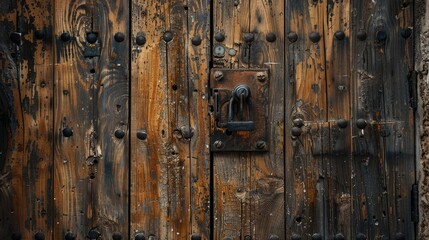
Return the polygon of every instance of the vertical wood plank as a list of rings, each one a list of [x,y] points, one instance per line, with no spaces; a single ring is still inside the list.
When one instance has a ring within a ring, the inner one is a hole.
[[[192,224],[191,235],[196,237],[199,236],[203,239],[210,239],[211,234],[210,229],[211,220],[210,217],[210,179],[209,122],[208,95],[208,88],[210,53],[210,2],[207,0],[187,0],[188,14],[187,18],[188,40],[188,54],[187,58],[188,66],[189,99],[190,129],[191,138],[190,147],[190,158],[191,178],[190,215]]]
[[[94,205],[93,193],[97,180],[97,164],[103,164],[101,148],[97,148],[97,139],[101,139],[103,135],[98,127],[98,114],[97,110],[100,68],[98,64],[99,57],[84,58],[84,49],[87,45],[86,34],[92,32],[93,9],[87,1],[70,1],[55,2],[55,66],[54,70],[55,80],[54,93],[55,125],[54,142],[55,154],[54,165],[55,179],[54,184],[55,216],[54,239],[62,239],[66,236],[74,236],[78,239],[85,239],[93,227],[93,221],[97,215]]]
[[[97,161],[93,166],[93,171],[95,175],[92,188],[92,199],[94,206],[94,212],[92,228],[97,228],[103,238],[108,239],[117,236],[128,237],[129,189],[129,118],[129,42],[130,38],[129,21],[129,1],[117,0],[104,0],[93,2],[93,10],[92,31],[97,32],[99,40],[102,45],[101,54],[94,69],[94,81],[92,85],[95,118],[94,145],[90,147],[92,154],[87,158],[93,158],[92,161]]]
[[[4,197],[7,214],[4,221],[11,224],[5,228],[5,233],[0,234],[3,239],[20,236],[24,239],[31,239],[37,235],[51,240],[52,216],[52,179],[53,149],[51,144],[53,123],[52,92],[53,81],[52,66],[53,54],[52,35],[52,8],[51,1],[28,1],[6,2],[2,9],[5,22],[4,37],[10,39],[2,39],[1,50],[6,65],[2,65],[3,72],[1,82],[3,94],[2,99],[10,101],[6,106],[5,112],[8,112],[7,128],[10,138],[7,152],[4,152],[6,161],[1,170],[5,174],[2,181],[7,188]],[[18,33],[20,37],[11,35],[12,31]],[[14,45],[9,42],[15,38]]]
[[[286,32],[288,39],[287,45],[286,82],[286,95],[288,99],[286,107],[286,174],[286,224],[287,238],[311,236],[324,238],[326,230],[326,211],[325,206],[326,176],[323,170],[323,155],[327,152],[328,138],[326,119],[327,114],[326,99],[325,50],[324,24],[327,7],[327,1],[298,1],[292,0],[286,2]]]
[[[329,151],[324,157],[324,162],[327,179],[327,216],[328,220],[327,225],[327,238],[345,237],[345,239],[352,239],[351,234],[351,160],[351,128],[350,124],[351,114],[351,100],[350,93],[351,89],[350,76],[350,15],[351,11],[350,6],[350,1],[346,0],[342,1],[332,1],[327,3],[327,13],[325,16],[325,30],[324,34],[326,54],[326,68],[327,90],[326,96],[327,102],[327,119],[329,123]]]

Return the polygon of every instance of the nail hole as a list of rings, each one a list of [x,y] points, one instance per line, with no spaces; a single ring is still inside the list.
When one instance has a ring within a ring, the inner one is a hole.
[[[95,73],[95,69],[93,67],[91,70],[90,68],[90,73]]]
[[[172,87],[172,90],[176,91],[178,88],[178,87],[175,83]]]
[[[302,221],[302,216],[301,218],[300,216],[295,219],[295,220],[297,223],[301,223]]]

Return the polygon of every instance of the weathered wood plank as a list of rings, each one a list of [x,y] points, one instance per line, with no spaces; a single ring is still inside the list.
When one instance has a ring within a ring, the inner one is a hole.
[[[327,153],[324,157],[324,166],[327,178],[327,230],[326,237],[330,239],[343,236],[346,239],[352,239],[351,232],[351,166],[352,162],[351,153],[351,128],[350,124],[351,114],[351,97],[350,93],[351,89],[350,76],[350,14],[351,12],[349,0],[331,1],[327,3],[327,13],[325,16],[325,24],[324,30],[326,58],[326,70],[327,90],[326,94],[327,104],[327,119],[329,123],[329,149]]]
[[[188,44],[187,63],[188,61],[189,105],[191,142],[190,143],[191,192],[190,201],[190,214],[192,226],[191,233],[195,238],[199,236],[203,239],[210,239],[211,234],[210,229],[210,174],[209,127],[208,90],[210,51],[210,2],[207,0],[188,0],[186,5],[188,8],[187,14]]]
[[[327,114],[326,99],[325,50],[324,24],[327,7],[327,1],[309,1],[287,1],[286,6],[287,11],[286,32],[288,39],[288,47],[286,69],[286,96],[288,100],[286,107],[286,168],[286,213],[286,224],[287,238],[299,236],[305,238],[305,236],[325,237],[326,209],[325,210],[326,186],[325,173],[323,169],[323,155],[326,151],[329,144],[326,121]]]
[[[102,135],[99,128],[97,107],[98,99],[99,73],[98,57],[84,58],[84,49],[88,44],[86,38],[88,33],[92,33],[93,8],[85,1],[69,1],[57,2],[55,6],[55,64],[54,71],[55,79],[54,92],[55,126],[54,143],[55,155],[54,166],[55,178],[54,187],[55,209],[55,218],[54,239],[63,239],[66,235],[74,236],[78,239],[85,239],[88,235],[93,226],[93,220],[97,215],[94,205],[93,192],[97,174],[97,164],[102,164],[102,153],[97,141]]]
[[[2,179],[2,186],[6,187],[4,197],[6,209],[10,214],[3,220],[10,224],[0,236],[4,239],[20,235],[24,239],[30,239],[37,235],[51,239],[50,233],[52,226],[52,179],[53,149],[51,144],[53,123],[52,92],[53,81],[52,66],[53,55],[52,34],[52,7],[50,1],[19,1],[15,3],[7,2],[2,6],[4,25],[3,34],[6,39],[2,39],[1,47],[2,57],[5,61],[2,67],[2,77],[1,82],[3,94],[2,99],[11,101],[3,111],[8,112],[7,128],[9,139],[8,150],[5,154],[5,164],[1,170],[5,175]],[[16,35],[9,35],[14,31]],[[6,197],[11,197],[8,201]]]
[[[92,154],[88,157],[99,162],[92,166],[95,176],[91,189],[94,208],[92,228],[97,228],[103,238],[109,239],[116,236],[128,237],[129,195],[129,138],[128,131],[130,123],[128,118],[129,114],[129,35],[129,1],[115,0],[94,1],[92,7],[94,12],[93,16],[92,31],[97,32],[102,46],[99,58],[95,66],[92,85],[95,116],[93,120],[96,124],[94,132],[97,136],[94,140],[94,145],[90,147]]]

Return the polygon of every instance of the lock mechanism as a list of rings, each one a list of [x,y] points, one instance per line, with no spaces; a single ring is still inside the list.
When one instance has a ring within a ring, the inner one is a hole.
[[[269,80],[268,69],[212,69],[211,74],[211,105],[213,109],[212,120],[211,137],[212,151],[216,152],[229,151],[267,151],[268,147],[267,142],[268,138],[267,134],[268,104],[268,90]]]

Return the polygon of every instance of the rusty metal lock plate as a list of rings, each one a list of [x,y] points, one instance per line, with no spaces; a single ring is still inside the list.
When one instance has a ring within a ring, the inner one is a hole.
[[[211,134],[211,151],[216,152],[240,151],[247,152],[263,152],[268,151],[268,133],[267,128],[269,104],[269,74],[268,69],[212,69],[210,74],[211,94],[210,103],[213,108]]]

